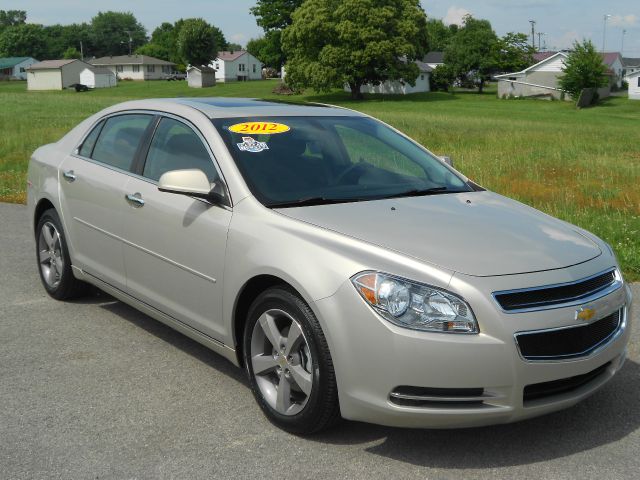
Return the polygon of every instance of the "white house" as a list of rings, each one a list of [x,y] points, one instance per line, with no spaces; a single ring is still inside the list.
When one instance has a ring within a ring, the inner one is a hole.
[[[88,66],[80,72],[80,83],[92,88],[103,88],[114,87],[117,83],[117,79],[114,73],[107,69],[99,67]]]
[[[218,52],[216,59],[209,65],[216,70],[216,82],[222,82],[237,81],[258,80],[262,79],[262,63],[255,57],[245,50],[240,50],[236,51],[224,51]]]
[[[634,72],[627,75],[628,83],[628,95],[629,99],[636,100],[640,100],[640,69]]]
[[[366,84],[361,87],[361,93],[380,94],[410,94],[430,91],[430,76],[433,69],[425,63],[416,60],[415,62],[419,69],[419,74],[415,81],[415,86],[411,86],[408,82],[402,80],[386,81],[378,85]],[[343,90],[350,92],[350,87],[346,84]]]
[[[46,60],[32,65],[26,69],[27,75],[27,90],[60,90],[76,83],[80,83],[80,72],[91,65],[77,59],[65,59],[63,60]]]
[[[433,51],[428,53],[423,59],[423,62],[427,64],[432,70],[444,64],[444,52]]]
[[[6,57],[4,58],[0,58],[0,78],[6,77],[14,79],[26,80],[27,76],[27,69],[32,65],[39,61],[31,57]]]
[[[618,88],[621,88],[623,79],[623,75],[624,65],[622,55],[618,52],[606,52],[608,53],[601,54],[603,58],[603,62],[614,76],[612,80]]]
[[[108,56],[90,60],[91,65],[106,68],[116,75],[119,80],[125,79],[138,80],[158,80],[163,79],[173,71],[174,63],[152,57],[145,55],[123,55],[121,56]]]
[[[569,100],[570,96],[566,94],[560,87],[559,80],[563,73],[568,54],[564,52],[557,52],[530,67],[519,72],[503,74],[495,76],[498,81],[498,95],[500,98],[515,97],[552,97],[558,99],[564,98]],[[607,98],[610,94],[610,87],[609,86],[598,89],[598,94],[600,98]],[[613,75],[613,71],[609,74]]]
[[[629,82],[628,76],[633,73],[640,71],[640,58],[623,58],[624,70],[623,72],[624,76],[624,81]]]
[[[189,87],[196,88],[203,88],[215,86],[216,82],[216,72],[213,68],[204,66],[200,67],[192,66],[187,67],[187,82]]]

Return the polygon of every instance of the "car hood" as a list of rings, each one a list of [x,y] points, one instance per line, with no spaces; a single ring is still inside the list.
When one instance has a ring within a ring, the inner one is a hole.
[[[413,197],[340,204],[278,209],[280,214],[380,246],[440,267],[474,276],[495,276],[557,269],[581,263],[596,257],[602,253],[597,245],[568,224],[520,203],[491,192],[470,192],[466,193]]]

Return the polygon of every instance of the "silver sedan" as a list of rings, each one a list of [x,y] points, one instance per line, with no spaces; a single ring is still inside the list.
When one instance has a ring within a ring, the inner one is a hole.
[[[29,166],[28,204],[43,288],[60,301],[82,295],[90,283],[214,350],[246,370],[257,403],[271,421],[287,431],[309,434],[328,427],[342,418],[403,427],[459,427],[511,422],[570,407],[604,385],[623,365],[628,340],[631,296],[610,246],[588,232],[482,188],[405,135],[375,119],[347,109],[316,105],[304,106],[245,99],[168,99],[133,101],[111,107],[85,120],[58,142],[36,149]]]

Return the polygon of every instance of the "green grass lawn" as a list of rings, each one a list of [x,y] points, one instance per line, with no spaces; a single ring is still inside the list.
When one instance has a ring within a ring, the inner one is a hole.
[[[640,102],[619,98],[608,99],[599,107],[577,111],[571,103],[528,100],[499,100],[492,91],[482,95],[471,93],[434,93],[405,96],[379,96],[363,101],[351,101],[346,93],[315,94],[311,91],[299,96],[280,97],[271,93],[277,81],[223,84],[207,89],[189,89],[185,82],[121,82],[117,88],[78,93],[73,91],[53,92],[27,92],[25,82],[0,82],[0,201],[24,202],[27,163],[30,153],[40,145],[57,140],[80,121],[100,109],[128,99],[186,96],[236,96],[322,102],[346,106],[374,116],[400,129],[438,154],[451,156],[460,171],[487,188],[522,201],[541,210],[592,231],[612,244],[629,280],[640,280],[640,148],[638,130],[640,123]]]

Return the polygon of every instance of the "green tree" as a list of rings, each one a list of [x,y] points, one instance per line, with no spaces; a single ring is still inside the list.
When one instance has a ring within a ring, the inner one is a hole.
[[[429,48],[433,51],[437,51],[441,52],[445,50],[451,40],[458,30],[458,26],[454,24],[447,26],[441,19],[429,19],[426,26],[427,30],[428,42]]]
[[[353,98],[362,98],[361,86],[368,83],[378,84],[387,80],[403,80],[414,86],[419,70],[414,61],[424,55],[427,43],[426,16],[418,0],[307,0],[293,14],[293,23],[283,31],[282,45],[287,61],[287,83],[296,88],[312,87],[316,90],[323,91],[348,84]]]
[[[560,87],[567,92],[577,101],[583,89],[590,88],[600,88],[608,85],[607,68],[603,62],[601,54],[598,53],[593,43],[589,40],[583,40],[583,43],[574,42],[573,48],[565,61],[565,65],[564,74],[560,77],[559,82]]]
[[[455,73],[452,68],[448,64],[444,64],[439,66],[435,68],[431,75],[430,82],[430,86],[431,90],[436,91],[449,91],[453,84],[456,78]]]
[[[499,50],[499,41],[488,20],[479,20],[467,14],[463,25],[451,40],[445,51],[444,62],[450,66],[455,75],[462,83],[470,82],[478,86],[478,92],[482,94],[485,83],[499,70],[498,54]]]
[[[279,30],[274,30],[267,32],[264,36],[257,39],[251,39],[247,44],[247,50],[266,66],[279,70],[284,62],[284,56],[281,47],[281,38],[282,32]]]
[[[277,70],[285,63],[286,59],[281,44],[282,30],[292,24],[293,20],[292,18],[293,12],[301,6],[304,0],[258,0],[256,5],[250,9],[251,13],[256,17],[257,24],[264,29],[265,34],[258,44],[251,45],[255,53],[250,52],[264,64]],[[249,44],[246,49],[249,50]]]
[[[181,57],[188,63],[192,65],[208,65],[216,56],[218,49],[216,42],[216,34],[213,27],[204,20],[199,18],[185,20],[180,29],[178,40],[178,47]]]
[[[525,69],[533,64],[533,56],[535,49],[529,43],[528,35],[521,33],[515,33],[511,32],[500,38],[497,45],[499,70],[503,72],[516,72]]]
[[[292,24],[292,15],[295,10],[302,5],[304,0],[258,0],[255,6],[250,9],[251,13],[256,17],[257,24],[265,30],[265,32],[273,30],[281,30]]]
[[[109,55],[120,55],[129,53],[129,38],[131,38],[131,45],[133,50],[147,42],[146,31],[144,27],[139,23],[131,12],[120,12],[108,11],[106,12],[100,12],[92,18],[91,25],[93,35],[94,49],[93,55],[98,57]]]
[[[241,45],[236,43],[228,43],[224,49],[224,50],[233,51],[238,51],[243,49]]]
[[[32,24],[19,24],[14,26],[8,27],[1,31],[0,36],[0,56],[8,57],[11,56],[29,56],[37,59],[42,60],[47,58],[47,47],[46,36],[42,25]]]
[[[0,10],[0,30],[6,27],[14,26],[24,24],[26,23],[27,13],[26,11],[18,10]]]
[[[81,52],[77,49],[74,47],[70,47],[63,53],[62,58],[67,59],[81,59]]]
[[[136,54],[149,56],[163,60],[170,61],[169,51],[160,45],[153,43],[148,43],[138,48],[135,51]]]

